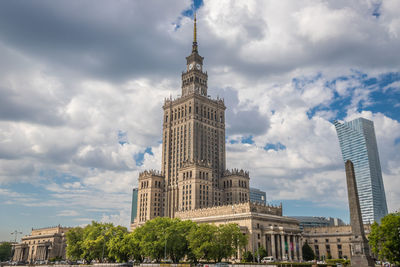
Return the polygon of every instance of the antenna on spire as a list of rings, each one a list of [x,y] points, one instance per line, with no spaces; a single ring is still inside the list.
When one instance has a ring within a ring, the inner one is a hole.
[[[194,9],[194,30],[193,34],[194,34],[193,38],[192,53],[195,52],[197,53],[198,52],[197,41],[197,27],[196,23],[197,23],[196,15],[196,11]]]
[[[196,18],[196,11],[194,11],[194,41],[192,42],[197,43],[197,33]]]

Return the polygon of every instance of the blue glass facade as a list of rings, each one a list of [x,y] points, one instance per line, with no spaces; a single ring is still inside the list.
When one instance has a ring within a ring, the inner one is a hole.
[[[379,157],[373,122],[363,118],[359,118],[352,121],[343,123],[336,121],[334,123],[337,133],[341,149],[344,162],[351,160],[354,166],[363,222],[366,223],[371,223],[375,221],[380,222],[380,219],[388,213],[386,200]]]
[[[131,215],[131,223],[133,223],[135,218],[136,218],[137,212],[137,208],[138,194],[138,190],[137,188],[133,188],[132,194],[132,198]]]
[[[255,188],[250,188],[249,197],[251,202],[257,202],[266,205],[266,192],[260,190]]]

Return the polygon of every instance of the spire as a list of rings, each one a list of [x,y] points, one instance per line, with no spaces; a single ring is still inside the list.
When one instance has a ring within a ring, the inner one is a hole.
[[[194,14],[194,41],[192,42],[197,43],[197,33],[196,18],[196,11]]]
[[[194,33],[193,42],[192,49],[192,53],[196,52],[196,53],[198,52],[197,45],[197,32],[196,17],[196,12],[194,12]]]

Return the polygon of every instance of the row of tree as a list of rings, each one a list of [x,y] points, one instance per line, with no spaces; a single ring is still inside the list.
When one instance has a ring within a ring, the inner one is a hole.
[[[169,259],[174,262],[178,262],[184,258],[190,261],[196,262],[201,259],[209,261],[213,260],[217,262],[230,257],[234,255],[239,249],[243,249],[247,244],[247,237],[241,233],[239,226],[236,224],[227,224],[218,226],[210,224],[197,224],[191,221],[184,221],[164,217],[160,217],[146,222],[143,226],[137,228],[132,232],[128,232],[126,228],[121,226],[113,226],[113,224],[93,222],[85,227],[76,227],[67,232],[66,236],[67,240],[67,257],[72,260],[76,260],[83,259],[90,263],[93,260],[104,261],[104,258],[111,262],[125,262],[129,260],[135,260],[141,262],[146,258],[160,262],[163,259]]]

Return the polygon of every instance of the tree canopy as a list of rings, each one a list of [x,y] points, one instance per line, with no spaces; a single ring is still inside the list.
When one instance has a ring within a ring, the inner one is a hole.
[[[121,226],[114,227],[112,223],[100,223],[92,221],[92,223],[83,228],[79,227],[76,227],[67,232],[66,236],[67,242],[66,254],[68,258],[74,260],[83,259],[90,263],[93,260],[101,261],[106,257],[109,261],[122,260],[127,258],[115,251],[115,243],[119,240],[123,239],[123,235],[127,234],[128,232],[126,228]]]
[[[67,257],[74,260],[83,259],[89,262],[93,260],[101,261],[103,258],[110,262],[125,262],[129,260],[135,260],[141,262],[145,258],[160,261],[166,258],[171,260],[176,263],[183,259],[186,256],[188,260],[195,262],[201,259],[209,261],[209,260],[220,261],[235,255],[238,249],[242,249],[247,245],[247,240],[246,236],[242,234],[237,224],[226,224],[218,226],[210,224],[202,224],[198,225],[190,220],[184,221],[163,217],[159,217],[147,222],[130,233],[123,227],[110,224],[93,222],[84,228],[78,227],[71,229],[67,234]]]
[[[314,252],[307,242],[307,241],[303,244],[302,251],[303,259],[306,261],[314,260],[315,259],[315,255]]]
[[[3,242],[5,243],[0,244],[0,262],[10,260],[11,256],[12,248],[11,243],[7,242]]]
[[[371,232],[369,236],[369,243],[374,254],[376,254],[380,260],[386,260],[392,263],[400,264],[400,213],[393,213],[387,215],[381,219],[381,224],[376,223],[372,224],[371,228]]]

